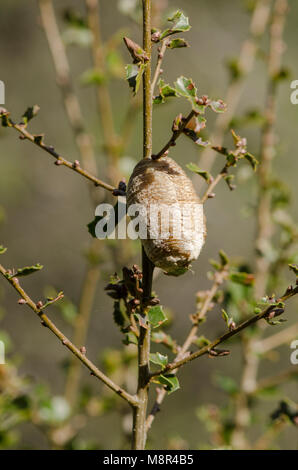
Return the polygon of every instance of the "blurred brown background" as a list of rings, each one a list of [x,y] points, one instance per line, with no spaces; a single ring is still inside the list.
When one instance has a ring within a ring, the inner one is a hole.
[[[23,280],[24,285],[36,300],[41,297],[45,287],[50,285],[62,290],[72,301],[77,302],[84,273],[84,260],[82,255],[90,239],[85,225],[92,220],[94,213],[89,200],[86,182],[77,175],[65,169],[55,167],[51,158],[30,143],[20,142],[15,132],[0,128],[0,204],[5,212],[5,222],[1,226],[0,242],[10,250],[3,256],[3,265],[24,266],[39,262],[45,266],[41,272]],[[0,79],[6,83],[6,107],[17,121],[28,105],[39,104],[41,111],[29,127],[36,132],[46,132],[45,140],[71,160],[78,158],[71,130],[65,115],[45,37],[40,25],[37,3],[33,0],[0,0]],[[242,0],[186,0],[182,2],[169,0],[170,8],[181,8],[190,18],[192,29],[186,36],[192,48],[169,52],[163,65],[165,80],[172,82],[180,75],[193,78],[201,94],[224,98],[228,82],[228,73],[225,66],[226,60],[239,54],[240,46],[248,35],[249,17]],[[208,237],[200,258],[193,266],[194,272],[177,279],[161,275],[155,287],[162,303],[172,309],[175,321],[171,331],[181,343],[189,327],[189,314],[194,312],[196,291],[209,287],[206,277],[208,262],[222,248],[234,259],[252,259],[255,228],[252,210],[256,200],[254,180],[239,174],[237,193],[231,193],[223,183],[216,188],[217,197],[206,205]],[[227,397],[213,384],[214,371],[220,371],[237,378],[242,367],[236,347],[232,347],[232,356],[213,360],[204,357],[181,370],[182,390],[167,398],[152,428],[150,443],[153,447],[163,447],[171,436],[181,436],[194,449],[206,442],[206,434],[195,413],[197,407],[205,403],[225,403]],[[1,302],[8,313],[1,323],[1,329],[8,331],[18,355],[22,356],[21,371],[34,377],[35,381],[50,382],[53,395],[63,393],[64,375],[58,365],[68,354],[51,334],[41,327],[31,311],[19,308],[15,292],[1,282],[0,288]],[[278,113],[278,131],[280,139],[274,166],[280,177],[286,181],[292,190],[292,197],[295,202],[298,195],[297,176],[296,139],[298,120],[298,107],[290,103],[290,82],[298,77],[297,42],[298,3],[291,0],[285,35],[286,49],[283,62],[291,71],[290,78],[282,82],[279,90]],[[107,277],[99,285],[86,346],[90,357],[96,361],[99,352],[108,347],[121,347],[121,337],[111,318],[112,301],[103,292]],[[80,86],[80,75],[91,66],[89,49],[69,47],[68,51],[76,88],[82,104],[87,126],[95,135],[99,174],[104,167],[99,119],[95,108],[94,88]],[[91,420],[81,434],[88,436],[95,435],[103,448],[117,448],[120,444],[119,418],[116,412],[106,417]],[[117,10],[117,0],[101,1],[102,23],[104,39],[121,28],[129,30],[129,36],[141,43],[141,33],[135,24]],[[241,114],[246,108],[263,107],[266,75],[264,62],[259,60],[246,82],[245,89],[237,114]],[[185,112],[189,106],[181,99],[154,109],[154,149],[158,150],[168,138],[173,117],[179,112]],[[190,161],[197,161],[201,151],[185,138],[181,138],[171,155],[183,166]],[[119,125],[130,92],[124,80],[113,82],[113,105]],[[275,362],[264,361],[261,374],[268,375],[289,366],[290,348],[285,346],[280,349]],[[46,447],[45,438],[33,426],[26,424],[21,445],[37,449]],[[248,138],[248,149],[257,156],[260,143],[260,129],[251,125],[240,132]],[[215,311],[210,314],[208,323],[202,327],[202,332],[212,338],[222,332],[223,324]],[[141,115],[127,156],[137,161],[141,152]],[[279,444],[282,449],[298,447],[297,431],[292,427],[280,436]],[[54,1],[58,14],[70,5],[83,11],[81,0]],[[291,301],[287,310],[288,326],[297,316],[297,301]],[[262,401],[263,426],[276,403]],[[284,388],[286,395],[297,399],[297,382]],[[49,315],[69,334],[68,329],[54,308]],[[214,116],[208,113],[207,132],[211,130]],[[89,374],[84,370],[82,381],[90,381]],[[127,52],[123,49],[124,62],[128,61]],[[292,211],[297,214],[297,206],[294,202]],[[268,42],[266,36],[263,43],[264,51]],[[95,384],[99,391],[102,385]]]

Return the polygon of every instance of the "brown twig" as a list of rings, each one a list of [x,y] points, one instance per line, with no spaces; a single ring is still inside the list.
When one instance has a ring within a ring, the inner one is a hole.
[[[257,354],[265,354],[270,351],[277,348],[282,345],[290,342],[297,337],[298,333],[298,325],[297,323],[275,334],[263,339],[261,339],[254,344],[254,349]]]
[[[9,113],[5,110],[1,109],[0,113],[0,117],[5,116],[6,120],[7,126],[12,128],[19,132],[24,140],[26,139],[33,143],[56,159],[55,163],[59,166],[65,166],[79,174],[95,184],[95,186],[99,186],[109,191],[113,192],[115,188],[107,183],[104,182],[81,167],[79,161],[72,162],[68,161],[55,151],[54,147],[47,145],[43,142],[43,136],[41,135],[36,136],[31,134],[26,128],[25,124],[17,124],[12,121],[9,117]]]
[[[168,39],[164,39],[162,42],[160,49],[158,53],[158,57],[157,64],[153,77],[151,87],[151,92],[152,96],[153,96],[155,88],[156,85],[161,72],[161,66],[163,61],[164,55],[166,51],[168,43]]]
[[[141,450],[145,449],[147,435],[146,422],[146,418],[148,402],[148,395],[150,371],[150,325],[147,319],[147,310],[148,300],[151,296],[154,265],[148,258],[143,248],[142,249],[143,294],[142,309],[142,315],[146,323],[145,326],[140,325],[140,333],[138,339],[138,384],[137,388],[138,404],[134,407],[133,422],[132,449]],[[148,59],[143,77],[143,159],[150,158],[152,151],[152,105],[151,82],[151,0],[143,0],[143,49]]]
[[[227,272],[226,268],[220,272],[216,273],[214,282],[211,288],[208,292],[205,298],[202,306],[199,312],[195,316],[195,321],[192,327],[176,357],[174,362],[179,361],[183,358],[188,351],[191,346],[196,338],[197,333],[199,326],[200,321],[205,317],[209,309],[213,299],[219,288],[225,280]],[[154,419],[157,413],[160,409],[160,406],[167,394],[165,388],[161,389],[157,388],[157,397],[148,417],[146,422],[147,430],[150,429]],[[173,372],[174,373],[178,372],[175,369]]]
[[[81,109],[79,101],[75,93],[70,73],[70,68],[64,44],[59,29],[52,0],[39,0],[39,4],[42,22],[52,58],[56,75],[56,81],[62,93],[64,108],[74,135],[75,139],[80,155],[83,167],[95,175],[97,175],[97,168],[95,156],[90,135],[86,131]],[[100,266],[88,263],[81,291],[78,312],[74,325],[74,342],[77,344],[85,344],[86,340],[91,310],[93,305],[100,272]],[[81,367],[80,363],[73,357],[66,377],[65,396],[68,402],[72,405],[75,403],[79,388]],[[92,239],[89,249],[97,254],[101,248],[101,245]],[[98,202],[98,192],[95,192],[93,187],[90,187],[90,196],[95,206]]]
[[[26,305],[32,309],[39,317],[43,325],[55,334],[62,343],[65,346],[90,370],[92,374],[100,380],[112,390],[125,400],[132,406],[136,406],[138,399],[127,392],[116,384],[102,372],[66,337],[55,325],[36,303],[28,295],[21,286],[17,277],[10,277],[8,272],[0,263],[0,273],[20,295]]]
[[[255,285],[255,297],[260,298],[265,295],[269,278],[271,263],[266,256],[266,248],[273,234],[274,228],[271,210],[271,192],[269,186],[272,170],[272,159],[274,155],[275,143],[275,134],[277,86],[276,78],[281,68],[281,61],[284,49],[283,42],[283,34],[288,6],[287,0],[276,0],[270,30],[270,47],[268,59],[268,81],[265,113],[266,121],[262,133],[259,172],[259,186],[260,190],[257,214],[257,230],[256,245],[257,251]],[[248,395],[256,386],[259,363],[259,358],[255,353],[255,346],[259,339],[260,332],[245,343],[244,354],[244,364],[241,381],[241,391],[236,400],[235,428],[232,437],[232,443],[235,448],[244,448],[248,445],[245,433],[245,429],[249,422],[249,412]]]
[[[120,147],[120,140],[117,134],[115,127],[113,115],[112,103],[107,82],[105,80],[97,86],[97,100],[103,134],[104,146],[108,157],[108,169],[111,180],[119,180],[118,167],[118,162]],[[92,47],[92,55],[95,69],[102,74],[106,74],[105,55],[101,34],[100,13],[100,9],[98,0],[85,0],[87,11],[88,25],[93,36]]]
[[[97,166],[91,139],[90,135],[86,131],[81,109],[79,101],[75,93],[71,77],[69,64],[65,48],[58,26],[52,0],[39,0],[39,4],[43,29],[44,29],[56,72],[56,81],[62,92],[64,107],[74,134],[77,145],[81,156],[83,167],[93,174],[97,174]]]
[[[174,370],[194,360],[203,355],[207,354],[211,351],[218,345],[239,333],[241,331],[253,325],[262,319],[266,318],[266,317],[272,310],[272,304],[259,313],[253,316],[247,320],[242,323],[234,329],[224,334],[209,344],[192,354],[177,362],[170,363],[162,370],[155,372],[151,375],[152,378],[157,376],[162,373],[166,373]],[[298,293],[298,286],[291,289],[278,300],[278,302],[284,302]]]
[[[187,117],[183,119],[181,125],[180,125],[178,130],[173,131],[171,138],[169,140],[161,150],[161,151],[156,154],[152,155],[152,160],[156,160],[160,158],[164,155],[165,155],[171,146],[175,145],[175,143],[178,138],[183,132],[187,125],[190,121],[196,114],[196,113],[193,109],[188,115]]]

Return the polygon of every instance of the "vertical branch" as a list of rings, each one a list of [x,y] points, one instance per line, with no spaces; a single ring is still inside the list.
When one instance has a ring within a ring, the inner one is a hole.
[[[143,48],[149,60],[146,64],[143,79],[143,158],[151,158],[152,150],[152,104],[151,81],[151,0],[143,0]]]
[[[140,335],[138,341],[138,386],[137,390],[138,400],[138,404],[134,407],[133,420],[133,428],[132,449],[141,450],[145,448],[147,435],[146,424],[146,418],[148,402],[148,393],[150,372],[149,365],[150,343],[150,326],[147,320],[145,327],[140,325]],[[152,150],[152,104],[151,81],[151,0],[143,0],[143,48],[148,58],[143,78],[143,158],[151,158]],[[142,249],[143,293],[143,310],[142,314],[146,319],[147,313],[147,302],[150,297],[152,289],[152,283],[154,266],[148,258],[143,248]]]
[[[90,136],[85,130],[84,121],[79,101],[75,93],[71,77],[69,63],[63,41],[58,26],[52,0],[39,0],[39,4],[43,29],[44,29],[55,69],[57,83],[61,90],[66,114],[73,131],[82,162],[83,167],[87,170],[96,175],[97,171],[96,159]],[[100,267],[88,264],[84,277],[80,295],[78,314],[74,326],[74,342],[80,346],[85,345],[87,336],[91,310],[93,305],[100,273]],[[67,400],[71,405],[75,404],[80,385],[81,365],[79,361],[72,357],[68,373],[66,379],[65,392],[65,396]],[[98,255],[101,245],[94,239],[90,244],[89,249]],[[96,206],[98,195],[98,191],[94,191],[93,184],[90,188],[90,195],[93,202]]]
[[[269,19],[272,0],[258,0],[253,13],[250,26],[250,36],[243,44],[238,61],[238,65],[240,76],[233,80],[229,86],[225,100],[228,104],[228,108],[224,114],[218,116],[215,122],[214,130],[210,137],[210,141],[216,143],[216,145],[221,146],[230,122],[234,114],[242,94],[244,86],[244,79],[252,70],[258,48],[258,41],[264,33]],[[200,166],[208,171],[211,170],[215,157],[215,152],[209,147],[202,152],[200,160]]]
[[[277,82],[276,78],[280,72],[282,56],[284,51],[283,34],[288,8],[288,0],[276,0],[270,30],[270,47],[268,59],[268,79],[266,102],[266,121],[262,132],[259,173],[259,197],[257,215],[257,229],[256,246],[257,250],[255,286],[255,295],[258,300],[265,295],[270,275],[270,262],[266,256],[266,248],[272,237],[274,230],[274,226],[271,214],[271,194],[270,185],[272,170],[272,161],[275,151],[275,128],[276,116]],[[248,400],[251,393],[256,389],[259,364],[259,358],[256,353],[256,348],[261,331],[244,343],[244,364],[239,394],[236,403],[235,429],[232,439],[233,446],[237,448],[246,448],[248,444],[245,434],[245,430],[250,420],[250,413]]]
[[[84,120],[82,114],[80,104],[75,93],[70,73],[70,68],[64,44],[58,27],[52,0],[39,0],[39,3],[42,25],[45,32],[48,44],[55,68],[57,85],[61,88],[65,110],[74,134],[79,151],[82,159],[82,163],[85,169],[96,175],[97,174],[96,161],[90,136],[85,130]]]
[[[115,128],[113,114],[111,98],[107,82],[104,80],[97,88],[97,96],[98,108],[101,120],[101,124],[103,133],[103,137],[105,148],[108,158],[108,168],[110,179],[119,179],[118,171],[119,141]],[[99,4],[98,0],[85,0],[86,4],[88,20],[88,24],[93,37],[92,46],[92,52],[94,65],[97,70],[103,74],[105,73],[105,55],[101,33],[100,16]]]

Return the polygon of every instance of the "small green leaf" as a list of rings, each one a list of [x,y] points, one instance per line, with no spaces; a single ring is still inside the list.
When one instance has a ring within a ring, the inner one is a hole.
[[[225,310],[223,309],[221,310],[222,314],[222,317],[228,326],[229,320],[229,316]]]
[[[149,322],[152,326],[154,328],[158,327],[167,320],[167,318],[164,313],[161,306],[154,306],[149,309],[148,314]]]
[[[138,341],[136,337],[133,333],[129,332],[131,333],[129,333],[125,335],[125,339],[122,341],[124,345],[134,344],[137,345],[138,343]]]
[[[193,345],[194,344],[200,349],[204,347],[209,345],[212,342],[205,337],[206,336],[201,335],[193,341]]]
[[[5,253],[7,250],[7,248],[6,248],[2,245],[0,245],[0,255]]]
[[[167,29],[161,33],[160,38],[161,40],[173,34],[175,34],[179,32],[185,32],[190,30],[189,19],[185,16],[181,10],[177,10],[172,17],[168,18],[168,21],[173,22],[173,26],[172,27]]]
[[[214,100],[216,101],[211,101],[210,105],[209,105],[213,111],[217,113],[221,113],[225,112],[227,107],[225,103],[221,100]]]
[[[154,364],[160,365],[161,367],[165,367],[168,363],[168,356],[164,355],[160,354],[162,353],[156,352],[158,353],[151,353],[150,356],[150,362],[152,362]]]
[[[210,173],[204,170],[201,170],[197,165],[193,163],[190,163],[186,165],[189,170],[199,175],[200,176],[209,184],[213,181],[213,177],[210,174]]]
[[[174,97],[178,96],[176,90],[168,84],[165,83],[164,80],[160,79],[158,84],[159,88],[159,95],[155,97],[154,96],[153,103],[156,104],[165,103],[167,97]]]
[[[169,394],[170,394],[176,391],[180,388],[180,385],[177,377],[173,374],[168,374],[166,375],[160,375],[158,376],[156,381],[161,384],[164,385]]]
[[[26,124],[36,116],[40,109],[41,108],[37,105],[33,105],[35,106],[30,107],[29,106],[25,112],[22,117],[23,119],[23,123]]]
[[[255,280],[253,275],[248,273],[242,272],[231,272],[229,275],[229,280],[236,283],[247,286],[250,286],[254,284],[254,280]]]
[[[205,106],[203,105],[199,105],[197,102],[197,90],[192,80],[187,78],[183,76],[182,76],[177,79],[177,80],[174,85],[176,90],[179,95],[184,97],[188,99],[192,106],[192,109],[198,113],[203,114],[205,110]]]
[[[259,163],[257,159],[250,153],[247,152],[244,156],[245,160],[246,158],[248,162],[249,162],[252,167],[255,172],[257,167],[257,166]]]
[[[183,39],[181,38],[176,38],[168,42],[167,47],[171,49],[180,48],[189,47],[189,43]]]
[[[126,72],[126,78],[130,87],[132,89],[134,96],[138,92],[140,85],[142,76],[144,72],[145,68],[145,64],[136,65],[134,64],[127,64],[125,68]]]
[[[158,344],[162,344],[167,347],[172,351],[176,353],[177,351],[177,345],[176,343],[171,336],[167,334],[160,330],[156,331],[153,331],[151,336],[151,340],[156,343]]]
[[[221,262],[222,266],[226,266],[229,262],[229,259],[225,252],[222,250],[219,251],[219,255]]]
[[[235,179],[235,175],[229,174],[225,176],[224,175],[224,180],[225,180],[230,190],[233,191],[235,188],[236,190],[236,185],[231,182]]]
[[[10,278],[15,277],[26,276],[31,274],[42,269],[44,267],[40,264],[38,263],[35,265],[29,266],[17,269],[18,270],[14,273],[9,275],[8,277]]]
[[[296,274],[294,275],[298,276],[298,266],[294,264],[289,264],[290,271],[291,270]],[[0,252],[1,254],[1,250]]]

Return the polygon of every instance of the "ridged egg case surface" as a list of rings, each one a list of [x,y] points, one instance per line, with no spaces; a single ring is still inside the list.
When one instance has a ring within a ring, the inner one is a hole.
[[[190,180],[182,169],[175,161],[168,157],[163,157],[157,160],[143,159],[137,164],[129,180],[127,191],[127,202],[128,208],[134,204],[140,205],[146,214],[147,230],[147,237],[141,240],[147,256],[155,265],[171,275],[179,275],[188,270],[192,261],[198,258],[206,237],[206,228],[202,205]],[[157,207],[162,211],[156,216],[152,216],[153,212]],[[163,230],[162,222],[168,230]],[[165,212],[169,214],[168,218],[164,217]],[[168,213],[166,208],[171,208]],[[164,213],[161,208],[166,209]]]

